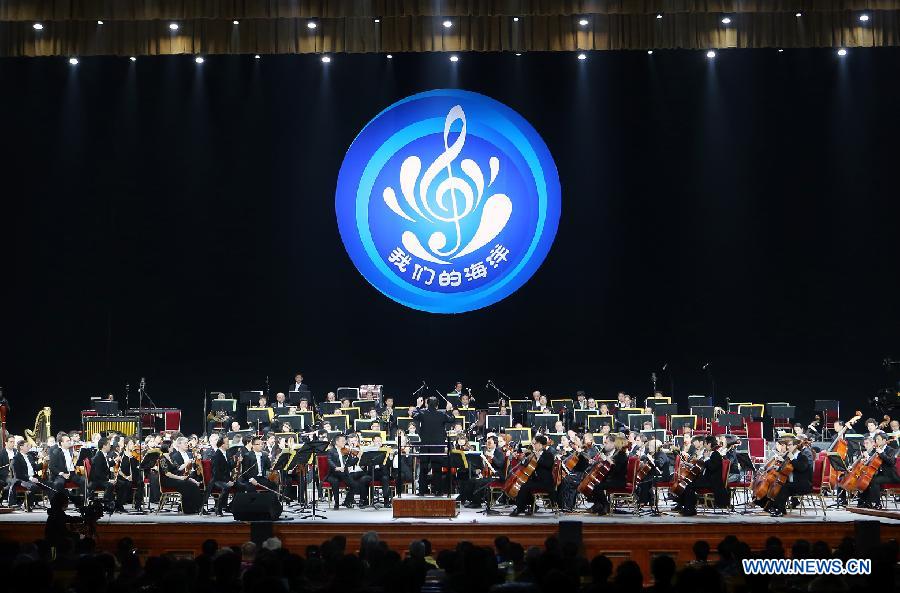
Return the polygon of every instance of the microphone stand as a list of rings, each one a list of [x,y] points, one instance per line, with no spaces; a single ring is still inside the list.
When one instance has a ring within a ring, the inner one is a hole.
[[[139,385],[138,394],[139,398],[138,413],[137,440],[137,471],[141,472],[138,487],[143,488],[143,473],[145,470],[140,469],[143,463],[143,454],[144,450],[142,429],[143,425],[143,420],[142,403],[145,383],[143,377]],[[128,514],[132,515],[144,515],[150,512],[142,509],[135,509]],[[89,476],[85,475],[85,501],[87,501],[87,491],[89,480]],[[146,501],[142,494],[141,499],[142,503],[150,504],[149,495]],[[138,476],[136,476],[134,468],[132,468],[132,479],[137,481]],[[126,395],[128,390],[126,385]],[[148,483],[149,481],[149,473],[148,475]]]
[[[710,365],[708,362],[703,369],[706,373],[710,386],[710,395],[714,403],[716,400],[716,387],[714,378],[712,373],[710,369]]]
[[[206,394],[205,387],[203,387],[203,436],[204,438],[208,437],[207,430],[208,432],[207,404],[207,398]]]

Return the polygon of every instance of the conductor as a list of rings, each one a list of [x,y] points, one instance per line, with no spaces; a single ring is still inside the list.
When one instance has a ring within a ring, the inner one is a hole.
[[[412,414],[420,439],[420,453],[425,454],[446,454],[446,446],[447,440],[446,427],[454,421],[452,414],[452,404],[448,402],[446,411],[437,410],[437,397],[428,397],[426,409],[416,408]],[[433,495],[440,495],[441,470],[443,457],[439,455],[425,455],[420,458],[419,495],[427,494],[426,480],[430,470],[432,474],[431,481]]]

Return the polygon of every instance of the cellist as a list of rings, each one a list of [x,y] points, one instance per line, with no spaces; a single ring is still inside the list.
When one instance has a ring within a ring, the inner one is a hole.
[[[606,490],[622,488],[626,485],[626,474],[628,462],[628,454],[627,449],[628,441],[622,433],[614,433],[604,438],[603,449],[600,455],[612,464],[603,481],[594,486],[593,492],[594,496],[593,505],[589,512],[604,515],[608,513],[610,508]]]
[[[880,500],[882,484],[900,482],[895,469],[897,450],[887,444],[887,435],[882,431],[877,431],[873,439],[866,437],[863,442],[868,456],[867,462],[876,455],[881,457],[882,462],[867,489],[861,492],[859,498],[859,507],[881,508]]]
[[[717,448],[716,437],[712,436],[703,437],[696,434],[691,440],[691,446],[704,468],[702,475],[687,485],[684,492],[674,509],[679,511],[682,516],[696,516],[696,490],[703,488],[707,488],[713,491],[716,506],[726,506],[728,502],[728,494],[722,476],[722,457]]]
[[[547,437],[543,435],[537,435],[532,440],[533,453],[537,459],[537,464],[536,468],[528,480],[520,488],[515,500],[515,508],[509,516],[518,516],[524,511],[526,515],[531,515],[534,501],[533,490],[545,490],[555,497],[555,491],[552,471],[555,459],[553,453],[549,450]]]
[[[812,491],[812,476],[813,468],[807,456],[802,450],[802,441],[795,437],[787,437],[785,441],[786,450],[785,462],[789,462],[793,468],[786,481],[776,495],[772,503],[770,514],[774,517],[784,516],[786,509],[786,502],[789,497],[806,494]]]

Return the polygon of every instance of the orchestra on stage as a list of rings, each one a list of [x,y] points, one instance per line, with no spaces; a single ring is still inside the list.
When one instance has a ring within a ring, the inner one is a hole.
[[[606,399],[578,391],[571,397],[549,397],[537,390],[522,399],[509,398],[491,381],[492,397],[477,397],[459,381],[446,394],[423,385],[412,395],[414,405],[398,408],[380,385],[340,388],[317,399],[298,372],[284,391],[213,392],[204,404],[206,427],[201,435],[181,432],[179,409],[157,408],[147,396],[143,379],[138,405],[120,412],[114,396],[97,398],[82,414],[81,430],[51,431],[51,408],[42,408],[33,429],[18,437],[8,432],[9,401],[3,400],[0,476],[3,504],[28,512],[64,492],[79,506],[97,500],[109,514],[155,512],[225,516],[237,493],[265,491],[289,508],[309,509],[321,501],[334,509],[390,508],[397,496],[453,496],[462,508],[527,517],[535,512],[645,515],[715,513],[767,513],[776,518],[794,512],[822,512],[834,507],[882,508],[900,501],[897,451],[900,425],[888,416],[863,420],[862,411],[843,421],[838,402],[829,402],[808,425],[795,420],[790,403],[728,403],[722,408],[705,396],[692,396],[684,407],[657,389],[642,399],[623,392]]]

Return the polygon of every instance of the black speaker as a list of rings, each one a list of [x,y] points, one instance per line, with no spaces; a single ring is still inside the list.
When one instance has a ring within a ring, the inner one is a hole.
[[[238,521],[270,521],[277,520],[280,516],[282,512],[282,506],[276,495],[270,492],[242,492],[235,495],[231,505],[233,518]]]

